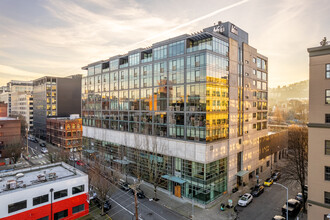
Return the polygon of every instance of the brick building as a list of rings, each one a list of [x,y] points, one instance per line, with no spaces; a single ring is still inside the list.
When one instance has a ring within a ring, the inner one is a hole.
[[[0,117],[0,158],[4,157],[10,157],[9,153],[7,152],[6,152],[8,145],[18,143],[20,142],[21,130],[21,124],[20,120],[16,119],[17,118]]]
[[[47,119],[47,141],[50,143],[57,145],[59,147],[67,149],[72,148],[76,148],[81,151],[82,141],[82,121],[80,117],[79,119],[79,115],[71,115],[70,117],[50,118]]]
[[[7,104],[3,102],[0,102],[0,117],[7,117],[8,116],[7,113]]]

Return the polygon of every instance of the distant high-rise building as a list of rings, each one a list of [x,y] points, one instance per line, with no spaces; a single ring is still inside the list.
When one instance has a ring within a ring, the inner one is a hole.
[[[229,22],[220,23],[190,35],[186,34],[157,43],[147,48],[141,48],[88,65],[82,68],[88,72],[82,81],[83,88],[82,93],[83,145],[88,153],[100,153],[111,166],[123,168],[123,172],[135,175],[137,157],[141,157],[141,177],[149,182],[151,173],[156,172],[150,170],[148,164],[156,160],[160,167],[158,171],[160,180],[159,186],[179,197],[192,198],[202,204],[208,204],[238,185],[247,183],[269,167],[270,154],[264,154],[259,158],[259,138],[267,135],[268,59],[248,44],[248,33]]]
[[[66,77],[55,77],[47,76],[37,79],[33,81],[33,126],[35,135],[43,139],[47,138],[46,137],[46,121],[47,117],[67,117],[71,114],[81,114],[81,83],[82,75],[74,75]]]
[[[309,102],[308,147],[308,202],[308,219],[329,219],[325,217],[330,213],[330,45],[308,48],[309,56]]]
[[[28,110],[29,106],[29,103],[24,103],[16,101],[20,98],[19,97],[19,95],[27,94],[31,94],[33,87],[32,81],[18,81],[12,80],[6,84],[8,85],[3,87],[3,92],[0,91],[0,101],[3,101],[8,104],[7,112],[8,116],[12,115],[17,116],[17,111],[19,108],[22,112],[23,108]],[[25,115],[27,114],[23,115],[28,123],[30,115]],[[15,108],[15,112],[13,113],[11,108]],[[12,99],[12,98],[15,100],[13,104]],[[11,97],[14,95],[16,97]]]

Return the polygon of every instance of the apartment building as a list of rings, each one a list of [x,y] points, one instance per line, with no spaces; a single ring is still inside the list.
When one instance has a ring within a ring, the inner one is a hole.
[[[308,48],[309,58],[309,108],[308,141],[309,143],[308,158],[308,219],[329,219],[326,217],[330,212],[330,45],[319,46],[321,47]]]
[[[35,135],[43,139],[46,139],[46,119],[49,117],[67,117],[71,114],[81,114],[81,75],[73,75],[66,77],[55,77],[47,76],[37,79],[33,81],[33,126]]]
[[[23,116],[25,119],[26,124],[28,129],[29,129],[29,133],[33,131],[33,96],[31,91],[26,92],[22,92],[14,91],[16,92],[11,92],[11,115],[14,116]]]
[[[6,220],[27,219],[76,219],[89,213],[88,192],[88,175],[65,163],[60,162],[41,166],[37,166],[1,173],[0,176],[2,183],[0,186],[0,219]]]
[[[70,117],[47,118],[47,141],[57,146],[65,149],[69,149],[72,148],[77,150],[81,150],[82,148],[82,119],[78,117],[80,116],[78,115],[70,115]]]
[[[248,33],[229,22],[219,22],[196,33],[182,35],[154,44],[147,48],[140,48],[127,53],[89,64],[81,68],[87,71],[87,76],[82,79],[82,98],[83,146],[87,155],[98,154],[103,157],[111,167],[120,168],[134,176],[138,157],[142,158],[142,178],[148,181],[150,173],[156,172],[147,164],[156,160],[158,165],[160,181],[158,185],[176,196],[192,199],[203,205],[208,204],[238,185],[246,183],[268,167],[270,155],[262,155],[259,160],[259,138],[267,136],[268,76],[268,59],[248,44]]]
[[[6,102],[7,106],[7,115],[10,116],[16,117],[20,115],[24,117],[26,121],[27,126],[30,131],[34,128],[32,123],[33,119],[33,99],[32,92],[33,86],[32,81],[20,81],[12,80],[6,84],[8,85],[2,87],[2,92],[0,91],[0,101]]]

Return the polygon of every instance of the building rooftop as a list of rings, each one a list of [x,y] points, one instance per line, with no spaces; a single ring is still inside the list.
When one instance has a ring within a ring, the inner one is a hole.
[[[63,162],[55,163],[41,166],[37,166],[1,173],[0,174],[0,195],[14,191],[21,190],[38,186],[42,184],[48,184],[52,183],[56,181],[61,181],[65,179],[73,178],[86,175],[88,175]]]

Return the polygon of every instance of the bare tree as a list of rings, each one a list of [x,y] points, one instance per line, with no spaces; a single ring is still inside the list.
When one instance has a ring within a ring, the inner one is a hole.
[[[107,197],[112,195],[115,191],[116,189],[115,184],[117,180],[117,176],[115,172],[107,168],[103,165],[103,160],[104,159],[100,158],[96,160],[95,161],[91,167],[89,168],[88,173],[90,179],[90,183],[93,187],[101,204],[101,215],[104,215],[104,205],[107,200]]]
[[[57,149],[49,148],[49,152],[48,157],[50,162],[52,163],[59,162],[63,162],[68,163],[69,161],[69,159],[70,151],[66,149],[61,148]]]
[[[305,211],[305,199],[306,197],[304,189],[307,177],[308,159],[308,131],[307,127],[297,126],[290,126],[288,132],[288,154],[287,158],[286,163],[282,169],[284,180],[288,182],[298,182],[301,188],[301,192],[303,196],[303,206]]]
[[[148,165],[149,177],[149,182],[153,184],[154,188],[154,198],[152,198],[156,201],[158,200],[157,195],[157,187],[159,186],[161,179],[162,174],[164,173],[164,169],[166,169],[166,156],[161,157],[159,153],[162,153],[164,149],[164,145],[160,143],[157,142],[157,138],[154,136],[149,136],[151,137],[146,136],[146,145],[148,149],[148,156],[147,158],[148,162],[147,167]]]
[[[13,140],[5,146],[5,150],[3,154],[3,157],[7,157],[12,159],[13,163],[17,163],[18,160],[21,156],[22,151],[23,153],[23,146],[21,141],[16,139],[14,140]]]
[[[282,124],[284,121],[283,113],[278,106],[277,108],[276,106],[274,113],[274,117],[276,118],[275,120],[276,124]]]

